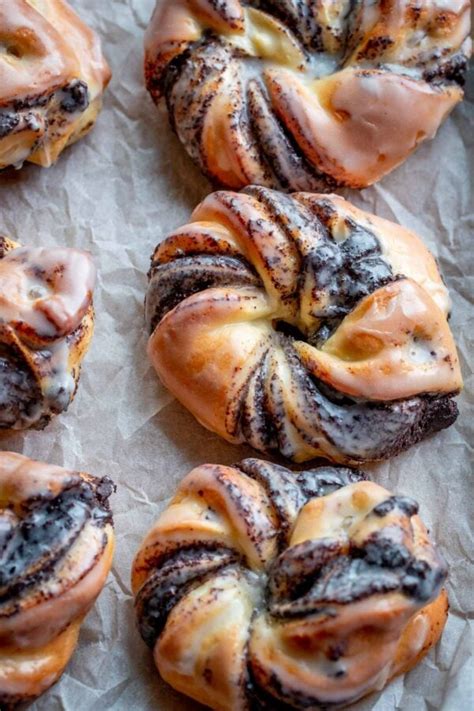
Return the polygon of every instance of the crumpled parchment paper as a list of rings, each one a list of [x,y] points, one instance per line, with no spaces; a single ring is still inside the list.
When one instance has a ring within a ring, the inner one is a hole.
[[[70,410],[42,432],[33,432],[0,439],[0,447],[21,452],[36,459],[112,477],[119,487],[113,499],[117,539],[115,562],[104,591],[83,625],[78,648],[61,681],[31,706],[31,711],[181,711],[199,708],[197,703],[178,694],[160,680],[149,653],[135,629],[129,581],[132,558],[140,542],[172,494],[178,481],[193,467],[204,462],[231,463],[255,453],[247,447],[234,447],[202,428],[161,386],[146,359],[142,309],[149,258],[156,243],[187,219],[194,206],[211,188],[191,162],[168,127],[165,111],[156,112],[142,81],[142,39],[155,0],[73,0],[72,4],[100,34],[114,74],[98,124],[88,137],[64,153],[57,165],[48,170],[33,166],[0,174],[0,231],[25,244],[74,246],[92,251],[99,270],[95,301],[97,315],[96,334],[85,363],[77,397]],[[355,707],[360,711],[420,711],[472,709],[474,704],[473,629],[474,578],[472,532],[474,494],[471,473],[473,405],[472,345],[474,326],[470,303],[472,297],[474,204],[472,192],[474,127],[474,106],[467,101],[456,108],[433,142],[425,143],[406,163],[376,186],[359,192],[344,191],[357,205],[404,224],[421,235],[438,258],[453,299],[452,327],[461,358],[466,388],[459,399],[461,414],[455,426],[429,439],[388,463],[371,467],[373,478],[390,489],[415,497],[421,503],[421,513],[448,561],[451,611],[441,643],[412,672]],[[474,98],[474,79],[471,72],[470,95]]]

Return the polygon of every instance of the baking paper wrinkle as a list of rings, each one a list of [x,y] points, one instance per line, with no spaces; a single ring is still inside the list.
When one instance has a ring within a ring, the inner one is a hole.
[[[190,711],[201,707],[170,689],[156,674],[151,654],[136,632],[129,586],[131,562],[141,540],[168,502],[179,480],[193,467],[206,461],[229,464],[256,453],[247,446],[234,447],[201,427],[160,384],[146,358],[143,302],[150,256],[156,244],[172,230],[187,221],[193,208],[211,189],[168,128],[165,108],[155,109],[144,88],[142,77],[142,40],[155,0],[75,0],[71,2],[102,36],[105,51],[114,73],[102,113],[92,134],[64,153],[55,167],[46,170],[32,166],[0,175],[0,231],[25,244],[75,246],[92,252],[99,270],[95,302],[97,317],[94,342],[85,362],[77,398],[68,411],[44,431],[0,438],[0,448],[22,452],[31,457],[112,477],[119,487],[112,501],[118,538],[114,566],[104,589],[82,628],[79,646],[60,683],[29,707],[33,711]],[[466,388],[459,400],[460,416],[456,425],[386,463],[365,468],[381,484],[419,500],[422,513],[450,566],[449,592],[452,612],[440,644],[414,671],[354,707],[358,711],[470,710],[474,704],[473,637],[473,544],[472,423],[474,418],[472,364],[474,329],[472,312],[474,200],[472,191],[474,118],[473,102],[458,106],[432,142],[426,143],[404,164],[376,186],[357,192],[341,191],[362,208],[401,223],[420,234],[437,257],[454,301],[451,324],[458,345]],[[474,78],[470,79],[469,94],[474,99]]]

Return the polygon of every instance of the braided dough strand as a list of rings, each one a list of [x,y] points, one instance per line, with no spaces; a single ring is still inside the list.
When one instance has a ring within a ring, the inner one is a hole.
[[[446,319],[451,305],[435,261],[417,236],[397,225],[359,210],[337,195],[297,193],[290,196],[263,188],[250,187],[241,193],[221,191],[209,195],[195,210],[189,224],[178,229],[158,246],[152,260],[145,312],[151,333],[147,352],[161,380],[203,425],[235,444],[246,441],[260,451],[276,450],[299,462],[321,455],[340,462],[360,462],[387,458],[454,421],[457,412],[452,397],[463,387],[455,344]]]
[[[279,189],[321,191],[340,185],[361,188],[374,183],[403,162],[422,141],[433,138],[439,126],[463,96],[462,86],[470,52],[470,0],[415,1],[409,0],[363,0],[359,2],[319,0],[223,0],[178,0],[172,3],[158,0],[145,37],[145,76],[148,89],[155,102],[165,97],[172,127],[194,161],[215,184],[237,190],[251,183]]]
[[[25,160],[44,166],[52,165],[65,147],[77,141],[92,128],[102,105],[102,95],[110,79],[110,70],[102,55],[98,38],[80,19],[64,0],[0,0],[0,169],[12,165],[19,167]]]
[[[0,366],[1,392],[0,429],[43,428],[53,416],[67,409],[75,394],[80,373],[81,363],[89,347],[93,335],[94,321],[92,294],[95,282],[95,267],[89,254],[78,250],[62,248],[27,248],[0,237]]]
[[[108,498],[114,489],[110,478],[97,479],[92,476],[33,461],[19,454],[2,451],[0,460],[0,703],[7,706],[40,695],[60,677],[74,650],[81,623],[103,586],[111,566],[114,547],[114,536]]]
[[[447,571],[417,513],[417,503],[406,497],[394,496],[353,470],[324,467],[293,474],[281,466],[249,458],[232,467],[209,465],[198,467],[184,478],[171,502],[144,541],[133,563],[132,580],[139,630],[152,649],[157,668],[165,680],[180,691],[218,711],[237,711],[249,708],[309,708],[329,704],[346,705],[385,685],[390,678],[411,668],[439,638],[446,619],[447,597],[442,587]]]

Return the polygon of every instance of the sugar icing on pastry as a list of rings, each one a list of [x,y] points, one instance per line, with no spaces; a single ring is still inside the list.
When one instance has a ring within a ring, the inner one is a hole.
[[[413,499],[392,494],[354,470],[325,467],[294,473],[280,466],[249,458],[232,467],[208,464],[196,468],[185,477],[170,503],[142,543],[133,564],[132,580],[137,618],[141,635],[152,649],[156,666],[164,679],[181,692],[218,711],[238,711],[246,709],[304,709],[335,704],[341,707],[383,687],[392,677],[411,669],[439,638],[447,616],[447,596],[442,587],[446,576],[445,564],[429,538]]]
[[[297,0],[254,1],[216,0],[158,0],[145,39],[145,73],[147,86],[155,102],[165,97],[171,124],[192,158],[215,184],[237,189],[251,183],[277,188],[314,191],[331,188],[338,184],[359,188],[374,183],[402,162],[425,139],[432,138],[449,112],[462,98],[463,79],[471,49],[469,0],[381,1],[340,2]]]
[[[64,0],[0,0],[0,169],[12,165],[19,167],[26,160],[45,166],[53,164],[63,149],[86,134],[94,124],[102,104],[102,94],[110,79],[110,70],[102,55],[98,38],[80,19]]]
[[[62,248],[34,248],[22,247],[4,238],[0,238],[0,429],[22,429],[30,427],[43,428],[53,416],[67,409],[74,396],[79,378],[81,362],[89,346],[93,331],[92,293],[95,281],[95,267],[89,254],[74,249]]]
[[[152,260],[146,306],[150,334],[148,354],[162,381],[202,424],[234,443],[246,441],[260,451],[276,450],[299,462],[322,454],[337,461],[356,462],[388,458],[454,421],[458,412],[452,397],[463,387],[457,353],[447,320],[451,303],[433,257],[416,235],[398,225],[365,213],[338,196],[302,193],[289,196],[264,188],[250,187],[239,193],[221,191],[211,194],[194,211],[191,222],[175,231],[158,246]]]
[[[33,699],[45,691],[60,677],[74,650],[82,621],[102,589],[111,566],[114,544],[112,520],[108,499],[113,490],[113,484],[109,478],[98,479],[89,475],[34,461],[16,453],[0,452],[0,703],[3,708],[9,708],[19,702]]]

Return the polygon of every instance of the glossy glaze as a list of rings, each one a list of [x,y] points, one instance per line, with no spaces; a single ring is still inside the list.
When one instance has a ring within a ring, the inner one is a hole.
[[[384,685],[392,677],[413,666],[439,637],[446,618],[446,593],[441,589],[446,576],[445,564],[430,541],[412,498],[391,495],[387,490],[366,480],[360,472],[328,467],[293,473],[281,466],[249,458],[232,467],[205,464],[189,473],[137,552],[132,573],[138,623],[144,640],[153,648],[155,662],[162,677],[180,691],[218,711],[253,709],[301,709],[334,704],[345,705]]]
[[[80,372],[80,364],[88,348],[93,332],[92,294],[95,282],[95,268],[89,254],[78,250],[62,248],[23,248],[0,237],[2,245],[0,256],[0,382],[0,429],[23,429],[29,427],[43,428],[53,416],[67,409],[74,396]]]
[[[222,191],[211,194],[194,211],[191,222],[175,232],[158,246],[152,260],[146,306],[150,337],[147,352],[162,381],[204,425],[232,442],[246,441],[260,451],[277,450],[300,462],[321,454],[336,461],[357,462],[388,458],[454,421],[457,411],[452,397],[463,387],[458,358],[447,318],[451,304],[434,259],[417,236],[395,224],[365,213],[336,195],[298,193],[290,196],[263,188],[251,187],[240,193]]]
[[[245,0],[180,0],[172,3],[158,0],[145,39],[145,73],[147,86],[155,102],[165,97],[171,124],[193,160],[216,185],[237,189],[252,183],[281,189],[322,191],[332,189],[337,184],[359,188],[372,184],[401,163],[423,140],[432,138],[449,112],[462,98],[462,86],[470,51],[470,0],[377,1],[341,2],[297,0]]]
[[[0,702],[7,706],[23,700],[30,700],[43,692],[59,677],[74,650],[81,621],[102,589],[111,564],[114,542],[111,513],[108,499],[114,488],[110,478],[97,479],[88,475],[33,461],[19,454],[2,452],[0,458]]]
[[[101,108],[102,94],[110,79],[110,71],[102,55],[98,38],[79,18],[64,0],[0,0],[0,169],[12,165],[19,167],[26,160],[45,166],[51,165],[66,146],[76,141],[91,129]]]

